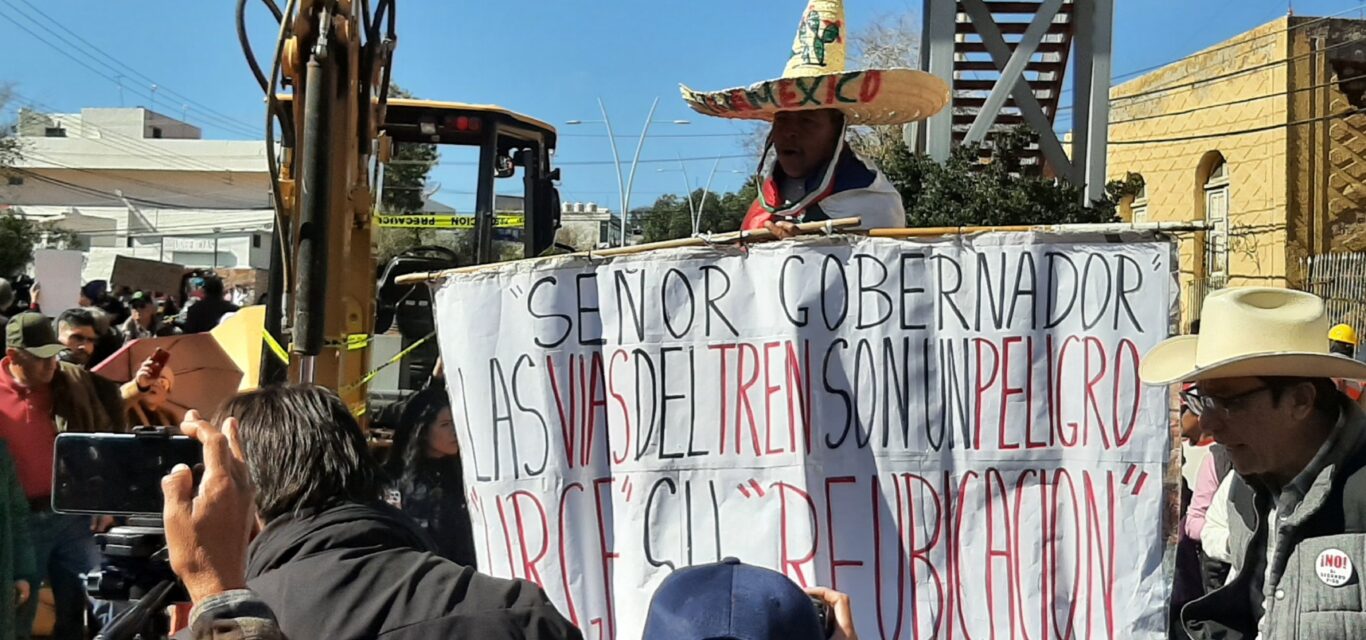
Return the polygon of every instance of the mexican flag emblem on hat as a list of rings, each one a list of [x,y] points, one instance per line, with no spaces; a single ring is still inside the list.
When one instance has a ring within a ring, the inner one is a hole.
[[[879,125],[902,124],[925,119],[943,109],[949,102],[949,89],[942,80],[925,72],[904,68],[892,69],[846,70],[847,32],[843,0],[810,0],[800,19],[788,61],[781,78],[760,82],[748,87],[709,92],[699,92],[681,85],[682,98],[694,110],[705,115],[734,119],[771,120],[780,111],[835,109],[843,112],[850,125]]]

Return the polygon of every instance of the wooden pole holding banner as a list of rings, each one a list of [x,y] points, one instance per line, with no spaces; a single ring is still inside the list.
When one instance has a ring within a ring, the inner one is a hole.
[[[1178,232],[1200,232],[1209,229],[1210,225],[1204,222],[1156,222],[1152,223],[1116,223],[955,227],[886,228],[869,230],[866,234],[871,238],[917,238],[986,233],[1026,232],[1041,233],[1115,233],[1139,231]],[[591,257],[609,257],[638,254],[655,250],[696,247],[741,242],[775,240],[775,236],[767,230],[754,230],[691,237],[637,245],[561,255]],[[475,272],[507,263],[494,263],[434,272],[418,272],[397,277],[396,284],[411,285],[439,280],[450,275]],[[808,235],[859,226],[861,218],[853,217],[796,224],[798,235]]]

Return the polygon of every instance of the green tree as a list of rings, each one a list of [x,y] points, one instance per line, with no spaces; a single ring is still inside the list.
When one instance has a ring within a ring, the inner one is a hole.
[[[688,201],[683,195],[667,194],[657,199],[653,205],[633,212],[634,219],[641,221],[642,233],[645,243],[692,236],[691,208]],[[722,194],[714,192],[709,193],[697,228],[703,233],[718,233],[735,231],[739,229],[750,206],[757,194],[756,180],[751,176],[738,191]],[[698,188],[692,195],[694,206],[701,205],[704,191]]]
[[[391,215],[420,213],[426,205],[427,176],[440,159],[438,145],[425,143],[397,143],[393,146],[390,162],[384,169],[382,197],[379,206],[380,212]],[[436,230],[382,228],[375,230],[376,260],[382,265],[400,253],[419,246],[444,246],[458,252],[464,245],[459,238],[451,237],[461,232],[440,232]],[[395,84],[391,84],[389,96],[396,98],[412,99],[414,95]]]
[[[1033,136],[1027,129],[1021,128],[997,135],[990,147],[990,160],[980,162],[981,148],[959,147],[947,162],[940,164],[923,154],[912,154],[903,146],[894,147],[881,168],[902,196],[910,227],[1032,225],[1115,222],[1116,204],[1128,187],[1112,183],[1108,198],[1082,205],[1082,188],[1067,183],[1039,177],[1024,170],[1021,161]]]

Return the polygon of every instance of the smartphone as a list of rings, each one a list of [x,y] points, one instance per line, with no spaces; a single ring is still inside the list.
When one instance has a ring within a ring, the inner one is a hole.
[[[159,347],[155,349],[154,353],[151,357],[151,361],[150,374],[153,379],[159,377],[162,370],[169,360],[171,353]]]
[[[58,434],[55,443],[52,503],[55,512],[75,514],[128,515],[160,515],[163,510],[162,478],[177,464],[185,464],[195,471],[197,481],[202,469],[202,450],[199,441],[188,437],[167,435],[164,429],[146,429],[142,432],[132,434],[78,433]]]

